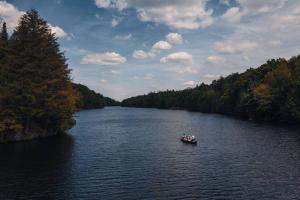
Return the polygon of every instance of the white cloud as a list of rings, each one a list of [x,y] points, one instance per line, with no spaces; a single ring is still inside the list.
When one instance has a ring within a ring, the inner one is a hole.
[[[213,47],[215,50],[221,53],[228,54],[238,54],[250,51],[257,48],[258,46],[259,45],[255,42],[247,41],[227,41],[225,42],[216,42]]]
[[[110,8],[119,9],[117,10],[121,11],[128,7],[126,6],[128,5],[126,0],[95,0],[95,3],[97,7],[102,8]]]
[[[269,41],[268,44],[270,47],[278,47],[282,45],[282,42],[278,40],[271,40],[273,41]]]
[[[230,6],[230,4],[229,0],[220,0],[220,3],[227,6]]]
[[[212,12],[211,10],[207,11],[205,8],[205,1],[197,0],[192,0],[178,1],[174,2],[169,0],[164,3],[157,3],[149,4],[145,6],[138,7],[139,17],[140,21],[148,21],[165,24],[171,28],[182,29],[194,29],[205,28],[209,26],[213,23]]]
[[[20,17],[26,13],[23,11],[18,10],[14,5],[10,4],[5,1],[0,1],[0,18],[4,18],[3,19],[7,24],[9,32],[11,32],[15,29],[18,24],[19,21]],[[67,33],[61,28],[57,26],[54,26],[50,24],[48,24],[53,34],[54,32],[57,38],[58,36],[59,38],[67,36]]]
[[[222,63],[215,66],[209,69],[205,67],[204,72],[208,74],[214,74],[216,73],[224,75],[235,72],[241,72],[250,67],[254,67],[258,66],[262,63],[271,58],[283,57],[288,58],[293,55],[299,55],[299,49],[296,44],[300,42],[299,38],[300,26],[300,4],[296,1],[290,1],[278,10],[279,4],[272,9],[265,9],[269,12],[262,13],[247,13],[244,19],[239,22],[241,23],[226,23],[225,19],[215,26],[220,25],[220,30],[225,27],[232,32],[220,35],[224,39],[216,42],[212,46],[212,47],[216,54],[220,52],[222,57],[226,58],[226,64]],[[241,7],[243,14],[245,13],[245,8]],[[269,1],[261,1],[259,3],[267,2]],[[273,2],[276,4],[276,0]]]
[[[116,27],[118,24],[119,26],[119,24],[122,20],[122,18],[118,17],[113,17],[111,24],[112,27]]]
[[[187,74],[185,73],[190,74],[197,74],[198,72],[198,70],[191,66],[181,66],[180,68],[176,67],[173,69],[175,70],[171,70],[169,71],[173,71],[179,74]]]
[[[70,33],[65,36],[67,36],[67,40],[70,41],[74,39],[75,38],[77,37],[72,33]],[[64,33],[66,34],[65,31]]]
[[[220,75],[208,74],[206,74],[202,77],[209,79],[217,79],[221,76]]]
[[[115,74],[119,74],[122,73],[118,70],[111,70],[111,73],[117,75]]]
[[[244,12],[245,12],[252,15],[254,14],[258,14],[271,12],[283,7],[287,1],[288,0],[237,0],[237,1],[244,10]]]
[[[108,8],[110,6],[111,2],[110,0],[95,0],[95,5],[96,3],[97,7],[102,8]]]
[[[145,80],[152,80],[154,77],[152,73],[149,73],[145,74],[146,75],[142,78]]]
[[[185,65],[172,65],[171,67],[171,65],[163,70],[166,70],[164,71],[172,72],[176,73],[180,75],[185,74],[198,74],[198,70],[193,66]]]
[[[271,25],[273,29],[284,29],[287,27],[296,26],[300,27],[300,7],[298,7],[291,11],[290,13],[282,15],[278,14],[274,14],[271,18]]]
[[[113,52],[109,52],[105,53],[97,53],[89,54],[83,57],[81,61],[82,64],[89,64],[106,65],[118,65],[126,62],[127,60],[126,58],[117,53]]]
[[[166,35],[166,41],[170,43],[170,44],[179,45],[177,44],[182,44],[183,40],[182,36],[180,34],[176,33],[168,33],[170,34]]]
[[[159,50],[167,50],[172,48],[172,45],[165,41],[160,41],[156,43],[155,43],[152,48],[152,49]]]
[[[132,34],[127,34],[129,35],[119,35],[115,36],[115,39],[120,40],[128,40],[132,38]]]
[[[63,29],[57,26],[53,26],[49,24],[50,27],[52,32],[53,33],[57,36],[56,37],[60,38],[64,37],[68,35]]]
[[[119,20],[118,22],[116,18],[113,18],[111,24],[112,27],[116,27],[119,23]]]
[[[152,58],[156,57],[158,52],[155,50],[151,50],[148,52],[147,53],[148,58]]]
[[[225,60],[223,57],[217,56],[209,56],[207,59],[207,61],[208,63],[217,64],[223,63]]]
[[[167,68],[164,70],[174,72],[178,74],[186,74],[184,73],[193,74],[197,74],[198,72],[198,71],[193,65],[193,56],[190,54],[186,52],[177,52],[168,55],[160,59],[160,62],[164,64],[167,64]]]
[[[146,52],[142,50],[135,50],[132,55],[134,58],[139,59],[152,58],[159,54],[161,50],[168,50],[172,48],[172,44],[176,45],[177,44],[181,44],[183,39],[181,35],[177,33],[170,33],[165,36],[165,37],[167,41],[159,41],[155,43],[152,47],[150,51]]]
[[[122,11],[121,10],[125,9],[128,5],[126,1],[127,0],[115,0],[115,6],[118,10]]]
[[[86,54],[90,52],[89,51],[85,49],[80,48],[76,46],[75,47],[71,47],[69,48],[63,47],[62,50],[68,54],[72,54],[76,56],[81,56]]]
[[[108,82],[108,81],[104,79],[103,79],[99,81],[103,84],[109,83]]]
[[[26,12],[20,11],[14,6],[15,5],[10,4],[5,1],[0,1],[0,17],[3,18],[6,22],[8,26],[8,28],[11,32],[18,24],[18,22],[20,18]]]
[[[135,8],[137,10],[139,19],[142,21],[147,21],[164,24],[172,28],[183,29],[192,29],[205,28],[209,26],[213,23],[212,12],[214,11],[206,9],[206,4],[207,0],[188,0],[182,1],[166,0],[162,1],[158,0],[153,1],[145,0],[95,0],[96,5],[100,8],[115,8],[121,11],[126,8],[131,7]]]
[[[134,58],[139,59],[144,59],[148,57],[148,55],[145,51],[141,50],[135,50],[132,55]]]
[[[229,22],[236,23],[236,22],[240,22],[242,15],[243,15],[240,8],[238,7],[233,7],[229,9],[228,9],[224,15],[221,17],[225,20]]]
[[[184,86],[191,87],[195,86],[197,83],[198,82],[194,81],[190,80],[192,81],[187,81],[183,83]]]
[[[242,17],[245,16],[250,16],[267,13],[273,12],[281,8],[285,5],[288,0],[241,0],[237,0],[238,3],[240,7],[232,7],[228,9],[222,17],[225,20],[231,23],[235,23],[240,22]]]
[[[191,64],[193,61],[193,56],[190,54],[186,52],[176,52],[178,53],[173,53],[166,56],[160,59],[160,62],[163,63],[176,63],[187,64]]]

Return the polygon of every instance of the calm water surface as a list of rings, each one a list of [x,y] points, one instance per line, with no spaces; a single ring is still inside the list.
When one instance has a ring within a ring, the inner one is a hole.
[[[273,125],[244,121],[226,116],[177,111],[150,109],[122,108],[117,107],[98,110],[83,111],[76,114],[77,125],[66,135],[35,141],[10,144],[0,144],[0,199],[109,199],[117,200],[126,199],[255,199],[300,199],[300,128],[288,126]],[[185,132],[193,134],[199,139],[197,146],[182,143],[179,139],[180,135]]]

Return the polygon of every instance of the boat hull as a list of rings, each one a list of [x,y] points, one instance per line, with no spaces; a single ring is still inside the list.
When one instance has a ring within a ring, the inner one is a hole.
[[[197,144],[197,141],[189,141],[182,138],[181,141],[185,143],[192,144]]]

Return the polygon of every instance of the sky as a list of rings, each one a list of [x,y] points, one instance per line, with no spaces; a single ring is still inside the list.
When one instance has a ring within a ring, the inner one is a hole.
[[[69,67],[72,71],[71,76],[74,82],[83,84],[104,95],[120,100],[133,96],[169,89],[177,90],[192,87],[203,82],[208,83],[217,78],[236,72],[242,72],[251,67],[258,67],[269,59],[282,57],[287,59],[300,53],[300,0],[294,0],[134,0],[10,0],[0,1],[0,17],[7,22],[10,34],[17,25],[19,19],[28,9],[35,8],[48,23],[52,31],[57,36],[61,51],[65,53]]]

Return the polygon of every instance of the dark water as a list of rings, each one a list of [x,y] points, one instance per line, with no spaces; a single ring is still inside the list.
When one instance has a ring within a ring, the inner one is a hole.
[[[84,111],[77,114],[77,125],[71,130],[70,134],[37,141],[0,145],[0,199],[117,199],[243,199],[300,199],[300,128],[295,127],[255,123],[219,115],[195,113],[183,111],[174,111],[150,109],[116,108],[108,108],[101,110],[94,110]],[[185,131],[194,134],[198,139],[198,146],[180,143],[179,136]]]

